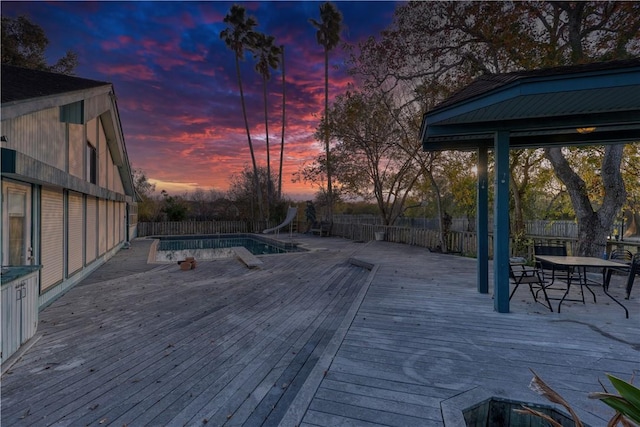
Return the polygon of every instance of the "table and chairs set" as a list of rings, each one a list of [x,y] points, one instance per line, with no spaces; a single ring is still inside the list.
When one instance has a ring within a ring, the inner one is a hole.
[[[571,256],[567,254],[566,246],[556,245],[534,245],[535,266],[528,266],[526,259],[517,257],[511,258],[509,268],[510,281],[515,285],[509,297],[511,299],[520,285],[527,285],[535,302],[540,303],[553,312],[552,300],[558,300],[557,310],[559,314],[564,301],[573,301],[585,303],[585,290],[590,293],[594,303],[596,303],[596,295],[591,287],[601,286],[605,295],[624,309],[626,318],[629,318],[629,312],[625,305],[609,293],[609,285],[613,273],[626,274],[625,299],[629,299],[635,278],[640,272],[640,251],[633,255],[630,251],[615,250],[611,253],[607,260],[595,257]],[[580,287],[580,299],[576,298],[570,291],[575,287]],[[551,290],[560,291],[561,296],[551,295]]]

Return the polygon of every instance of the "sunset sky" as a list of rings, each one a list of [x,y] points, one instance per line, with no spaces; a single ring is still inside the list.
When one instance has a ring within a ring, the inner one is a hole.
[[[10,17],[25,15],[43,28],[50,42],[47,52],[48,62],[53,63],[70,49],[80,56],[76,76],[114,83],[129,158],[133,167],[144,170],[159,192],[163,189],[178,194],[197,188],[227,190],[230,175],[251,163],[235,72],[234,55],[218,36],[225,27],[223,20],[233,2],[16,2],[2,1],[2,15]],[[291,182],[293,173],[319,153],[321,146],[312,136],[323,110],[324,90],[323,50],[315,40],[315,31],[308,18],[319,20],[319,2],[239,2],[258,22],[257,30],[276,37],[276,43],[285,45],[287,94],[283,190],[286,196],[296,199],[309,198],[316,191],[307,184]],[[344,17],[343,40],[353,44],[370,36],[377,36],[392,20],[396,2],[334,2]],[[266,154],[262,81],[254,69],[254,60],[247,54],[242,71],[250,128],[259,165],[266,165]],[[281,75],[278,69],[269,83],[269,123],[272,169],[277,169],[281,136]],[[347,77],[342,49],[331,52],[330,77],[330,92],[333,96],[343,91],[351,78]]]

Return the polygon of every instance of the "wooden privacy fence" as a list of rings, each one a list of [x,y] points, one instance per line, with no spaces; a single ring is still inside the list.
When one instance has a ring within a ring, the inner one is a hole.
[[[578,229],[576,221],[562,220],[528,220],[524,222],[526,235],[543,236],[557,238],[575,238],[578,234]],[[399,227],[422,228],[434,230],[438,230],[440,226],[438,218],[402,217],[396,219],[394,225]],[[384,225],[379,215],[349,215],[341,214],[334,217],[334,223],[357,224]],[[476,226],[473,219],[463,218],[452,218],[450,229],[457,232],[466,231],[474,231]],[[489,222],[489,227],[493,226],[493,221],[490,217]]]
[[[376,239],[376,233],[386,241],[411,245],[428,248],[432,250],[439,250],[440,246],[439,232],[435,230],[405,227],[388,226],[367,224],[343,223],[333,223],[331,235],[359,241],[370,241]],[[512,255],[518,255],[533,259],[533,243],[548,244],[558,244],[566,246],[569,254],[574,253],[574,247],[577,239],[541,236],[529,237],[526,243],[520,244],[512,239],[510,246]],[[448,252],[457,253],[468,256],[475,256],[477,252],[476,232],[470,232],[450,231],[446,237]],[[490,233],[488,241],[489,249],[489,256],[492,257],[493,251],[493,237]]]

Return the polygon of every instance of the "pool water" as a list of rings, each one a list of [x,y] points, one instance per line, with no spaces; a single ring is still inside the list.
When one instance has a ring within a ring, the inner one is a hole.
[[[304,251],[295,244],[280,242],[255,235],[239,234],[228,234],[226,235],[184,236],[169,236],[155,237],[159,240],[156,250],[155,261],[170,261],[181,260],[187,257],[192,256],[199,260],[235,257],[232,247],[244,247],[254,255],[278,254]]]

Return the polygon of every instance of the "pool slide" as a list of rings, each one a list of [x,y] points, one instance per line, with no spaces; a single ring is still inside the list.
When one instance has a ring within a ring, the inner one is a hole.
[[[287,215],[285,219],[282,223],[275,227],[269,229],[265,229],[262,234],[266,234],[274,232],[285,227],[296,217],[297,213],[297,207],[289,207],[288,210]]]

